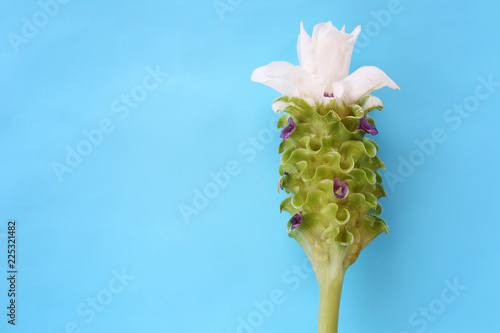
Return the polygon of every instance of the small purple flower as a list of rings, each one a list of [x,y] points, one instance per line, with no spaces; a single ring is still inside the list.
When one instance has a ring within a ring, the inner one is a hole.
[[[302,222],[302,211],[300,211],[300,216],[299,214],[295,214],[291,219],[291,230],[293,230],[300,226],[300,225]]]
[[[287,139],[292,133],[295,130],[296,126],[296,125],[293,119],[291,118],[292,117],[288,118],[288,125],[285,127],[283,129],[281,133],[280,138],[285,139]]]
[[[334,98],[334,93],[333,92],[331,93],[324,92],[324,97],[333,98]]]
[[[374,135],[378,134],[378,133],[377,129],[373,125],[369,123],[365,115],[364,117],[360,118],[360,124],[359,128],[370,134]]]
[[[283,190],[283,183],[284,177],[285,177],[289,174],[288,172],[284,172],[283,177],[280,179],[279,184],[279,188]]]
[[[333,181],[333,192],[336,198],[341,199],[345,198],[345,197],[347,194],[348,189],[348,185],[346,181],[341,182],[339,178],[335,178]]]

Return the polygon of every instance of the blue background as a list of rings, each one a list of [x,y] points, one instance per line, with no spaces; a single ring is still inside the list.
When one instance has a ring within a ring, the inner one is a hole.
[[[340,332],[498,332],[498,252],[498,141],[500,86],[485,87],[480,78],[500,82],[499,1],[439,1],[378,1],[237,1],[90,1],[69,1],[47,9],[53,16],[41,14],[42,6],[35,1],[3,1],[0,7],[0,106],[0,199],[1,277],[6,269],[6,227],[8,219],[18,219],[18,315],[15,329],[6,323],[7,280],[0,279],[0,326],[3,331],[34,332],[315,332],[317,325],[318,289],[300,246],[286,236],[288,214],[278,212],[284,193],[277,194],[279,138],[270,102],[280,95],[268,87],[249,81],[252,70],[277,59],[297,63],[296,42],[301,20],[309,33],[315,24],[331,20],[338,28],[345,24],[349,32],[359,24],[365,29],[352,60],[351,71],[363,65],[377,65],[402,87],[398,92],[385,88],[374,93],[385,102],[385,111],[372,114],[377,123],[380,154],[387,167],[385,182],[390,199],[383,199],[384,215],[392,234],[379,236],[347,272],[341,308]],[[57,176],[53,163],[65,164],[69,150],[79,147],[89,154]],[[446,136],[425,156],[415,141],[428,142],[437,127]],[[109,133],[94,136],[95,145],[86,146],[83,132],[98,129],[103,120]],[[148,94],[132,108],[120,100],[133,92]],[[212,197],[193,204],[197,192],[207,188]],[[467,106],[470,111],[461,115],[453,110],[454,104]],[[218,173],[224,187],[210,185]],[[225,178],[219,174],[229,165],[233,174]],[[448,283],[464,286],[452,293]],[[92,311],[92,298],[102,304]],[[116,279],[115,274],[126,274],[124,282]],[[36,21],[35,31],[23,27]],[[189,205],[193,214],[180,214]],[[481,100],[474,97],[477,89],[483,94]],[[156,82],[149,71],[159,71]],[[407,167],[410,158],[419,165]],[[419,312],[431,308],[428,317]]]

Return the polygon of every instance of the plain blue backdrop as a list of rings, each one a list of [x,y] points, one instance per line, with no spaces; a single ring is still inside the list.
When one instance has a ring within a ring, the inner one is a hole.
[[[7,324],[7,280],[0,279],[0,325],[2,332],[213,332],[218,333],[315,332],[317,328],[318,287],[298,243],[286,236],[287,213],[279,214],[279,205],[285,194],[277,194],[279,137],[270,103],[280,94],[249,79],[253,69],[279,59],[297,64],[296,41],[301,20],[310,33],[314,24],[331,20],[339,29],[344,23],[349,32],[360,24],[363,29],[351,65],[351,71],[363,65],[377,65],[399,84],[401,92],[385,88],[374,93],[385,102],[385,110],[373,114],[380,134],[376,138],[387,169],[384,183],[390,198],[381,201],[392,234],[379,236],[347,272],[341,307],[340,332],[455,332],[498,332],[499,221],[497,216],[498,196],[500,73],[500,3],[496,1],[425,1],[421,0],[285,1],[232,0],[210,1],[39,1],[2,1],[0,8],[0,161],[0,276],[6,276],[7,220],[18,219],[17,326]]]

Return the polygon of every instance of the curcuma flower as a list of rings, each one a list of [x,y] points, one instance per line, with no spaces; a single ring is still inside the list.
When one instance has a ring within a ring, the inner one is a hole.
[[[288,118],[288,125],[285,127],[283,129],[280,135],[280,138],[285,139],[287,139],[292,133],[295,130],[296,126],[296,125],[292,118]]]
[[[333,181],[333,190],[334,194],[337,199],[343,199],[346,197],[348,189],[348,185],[346,181],[342,182],[341,182],[339,178],[335,178]]]
[[[302,222],[302,211],[300,211],[299,214],[295,214],[291,219],[290,221],[290,225],[292,230],[298,228]]]
[[[360,124],[359,128],[370,134],[374,135],[378,134],[378,132],[374,125],[370,124],[367,119],[366,116],[362,116],[364,117],[360,118]]]
[[[372,66],[361,67],[349,75],[349,68],[354,44],[361,28],[357,27],[351,34],[346,33],[343,27],[340,31],[329,22],[316,25],[311,36],[306,33],[301,23],[297,47],[300,67],[281,61],[273,62],[254,71],[251,79],[269,86],[284,94],[273,102],[273,110],[286,113],[278,120],[278,128],[282,128],[279,150],[281,156],[279,188],[285,190],[289,195],[281,204],[280,209],[286,211],[292,215],[288,222],[288,234],[300,244],[311,261],[319,284],[320,298],[318,333],[337,332],[341,288],[347,268],[356,261],[361,251],[379,234],[389,232],[385,221],[379,217],[383,209],[378,200],[386,194],[381,184],[382,178],[378,170],[386,167],[377,155],[378,145],[365,134],[378,134],[371,118],[367,114],[375,109],[382,110],[382,101],[369,93],[385,86],[400,89],[382,70]]]

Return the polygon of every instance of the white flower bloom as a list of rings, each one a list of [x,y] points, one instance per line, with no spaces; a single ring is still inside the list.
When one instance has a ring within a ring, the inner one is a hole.
[[[319,103],[327,103],[332,97],[336,97],[338,101],[342,100],[347,106],[357,102],[361,97],[373,91],[386,86],[399,90],[398,86],[379,68],[372,66],[364,66],[349,75],[349,70],[354,44],[361,30],[360,26],[356,27],[351,34],[345,33],[345,26],[340,31],[330,22],[317,24],[314,28],[312,36],[308,35],[301,23],[297,46],[300,67],[283,61],[276,61],[255,70],[252,75],[251,80],[257,82],[262,83],[289,97],[300,97],[312,104]]]

